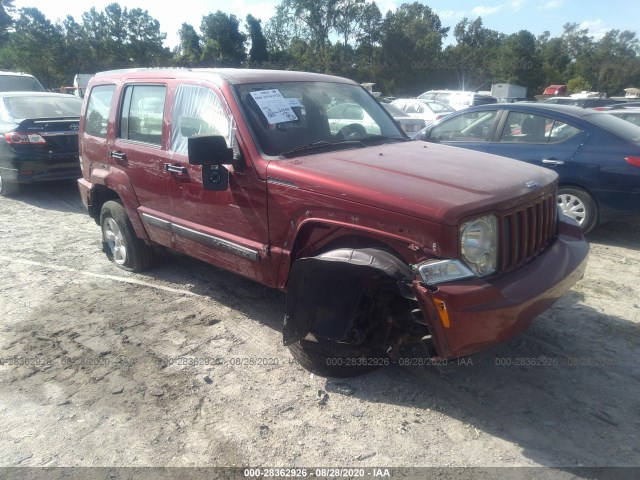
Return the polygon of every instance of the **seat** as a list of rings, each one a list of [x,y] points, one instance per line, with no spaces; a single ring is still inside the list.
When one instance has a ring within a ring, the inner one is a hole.
[[[544,141],[544,136],[543,127],[544,123],[536,120],[532,117],[528,117],[523,120],[521,127],[521,134],[525,136],[520,137],[520,141],[528,143],[535,143]]]

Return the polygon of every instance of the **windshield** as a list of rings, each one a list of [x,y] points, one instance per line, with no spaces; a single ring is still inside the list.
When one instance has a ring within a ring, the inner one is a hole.
[[[264,153],[271,156],[290,156],[293,150],[295,154],[312,153],[315,146],[322,147],[322,151],[333,148],[356,148],[364,146],[371,141],[405,141],[406,137],[385,110],[360,86],[340,83],[322,82],[281,82],[277,83],[249,84],[236,86],[237,93],[255,137],[256,142]]]

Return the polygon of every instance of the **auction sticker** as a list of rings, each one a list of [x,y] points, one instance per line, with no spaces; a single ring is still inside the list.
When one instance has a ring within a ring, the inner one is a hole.
[[[275,124],[299,120],[291,107],[296,105],[291,100],[284,97],[278,89],[271,89],[259,91],[250,92],[254,100],[265,116],[269,124]]]

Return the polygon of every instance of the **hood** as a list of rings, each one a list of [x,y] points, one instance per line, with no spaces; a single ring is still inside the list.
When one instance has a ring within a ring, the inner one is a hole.
[[[385,145],[332,152],[274,161],[269,164],[268,177],[315,193],[371,206],[449,225],[458,225],[463,218],[490,211],[500,212],[533,200],[552,191],[558,178],[556,172],[516,160],[466,149],[419,141],[412,141]]]

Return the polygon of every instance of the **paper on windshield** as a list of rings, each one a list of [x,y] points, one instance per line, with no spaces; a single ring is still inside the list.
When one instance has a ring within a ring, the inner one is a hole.
[[[300,105],[297,99],[285,98],[278,89],[271,89],[259,91],[250,92],[254,100],[265,116],[269,124],[275,124],[299,120],[291,107]]]

